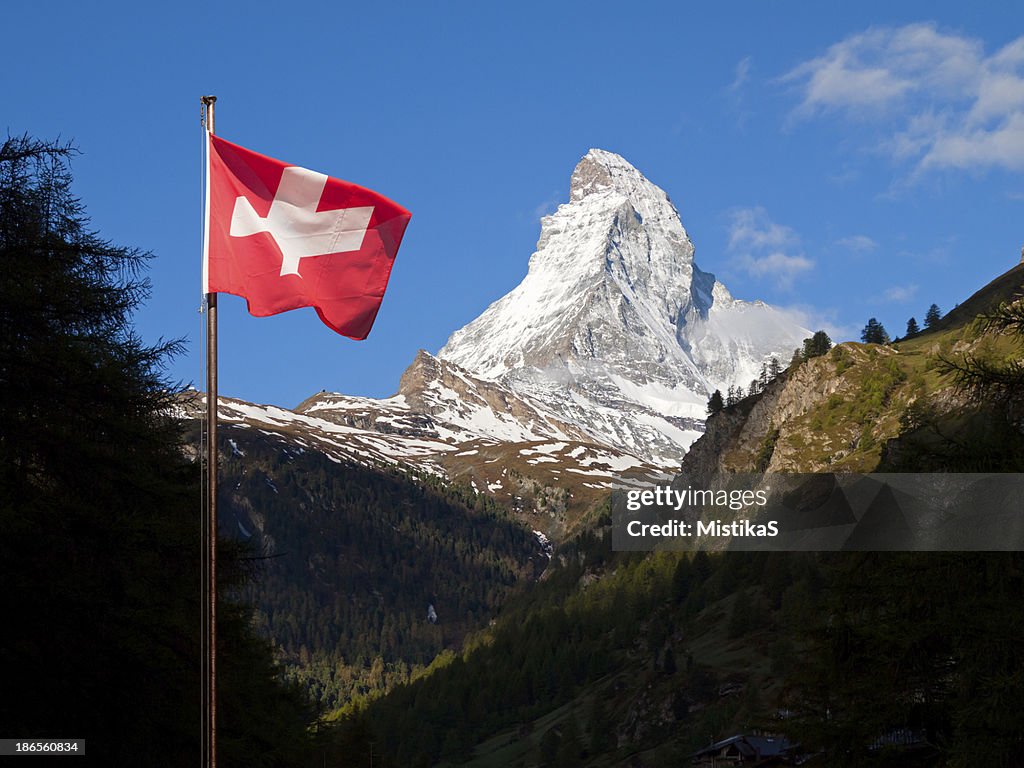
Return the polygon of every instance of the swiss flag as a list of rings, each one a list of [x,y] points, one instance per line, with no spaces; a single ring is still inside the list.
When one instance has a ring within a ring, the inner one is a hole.
[[[364,339],[370,331],[386,289],[392,266],[411,214],[401,206],[372,191],[350,183],[261,155],[208,133],[208,157],[206,203],[206,237],[203,276],[205,293],[225,292],[246,298],[250,314],[264,317],[300,307],[313,306],[323,322],[337,332],[353,339]]]

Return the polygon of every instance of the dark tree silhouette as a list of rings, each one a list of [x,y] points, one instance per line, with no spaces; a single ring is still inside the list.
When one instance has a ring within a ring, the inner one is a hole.
[[[826,354],[832,348],[832,341],[828,335],[824,330],[819,330],[811,337],[803,341],[802,359],[806,360]]]
[[[707,413],[710,415],[714,415],[718,413],[723,409],[725,405],[722,394],[717,388],[710,397],[707,406]]]
[[[108,765],[183,766],[199,759],[200,637],[201,602],[197,470],[186,461],[177,419],[171,416],[177,389],[164,380],[162,365],[177,343],[144,344],[132,329],[131,316],[149,290],[140,272],[151,254],[111,244],[90,230],[82,203],[72,194],[69,161],[76,151],[70,146],[16,136],[0,144],[0,526],[0,578],[5,629],[0,651],[4,672],[0,720],[11,734],[88,738],[94,763]],[[222,666],[222,754],[227,764],[281,765],[287,747],[302,747],[308,720],[301,701],[280,698],[269,646],[252,641],[245,611],[225,604],[220,642],[227,660]],[[222,559],[225,583],[239,571],[237,556],[226,550]],[[295,741],[286,747],[279,739],[286,731]]]
[[[883,325],[877,319],[872,317],[869,320],[861,333],[861,338],[864,343],[877,344],[885,344],[889,343],[890,339]]]
[[[733,407],[742,397],[742,392],[740,388],[739,392],[737,387],[733,385],[729,385],[727,392],[725,403],[725,407]]]

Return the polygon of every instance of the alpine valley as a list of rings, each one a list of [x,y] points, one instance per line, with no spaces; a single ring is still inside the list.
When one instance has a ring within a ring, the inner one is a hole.
[[[220,522],[223,534],[242,539],[266,561],[245,597],[256,606],[255,624],[277,647],[280,659],[320,705],[331,708],[400,683],[489,621],[516,586],[542,576],[555,545],[589,526],[611,488],[669,482],[690,445],[703,433],[709,393],[756,377],[773,356],[785,361],[810,333],[766,303],[735,300],[721,282],[695,264],[693,246],[668,195],[618,155],[595,149],[582,158],[571,175],[569,201],[541,222],[541,236],[523,282],[450,339],[437,356],[419,351],[389,399],[372,399],[322,391],[291,409],[221,398],[222,494]],[[196,416],[203,397],[187,398],[185,412]]]

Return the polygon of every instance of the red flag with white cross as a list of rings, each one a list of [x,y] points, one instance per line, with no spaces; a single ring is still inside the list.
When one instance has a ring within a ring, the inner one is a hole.
[[[313,307],[325,324],[344,336],[363,340],[370,331],[388,283],[392,266],[411,215],[406,209],[374,191],[311,170],[274,160],[208,133],[206,208],[206,237],[203,266],[204,293],[224,292],[246,298],[251,315],[267,316],[301,307]]]

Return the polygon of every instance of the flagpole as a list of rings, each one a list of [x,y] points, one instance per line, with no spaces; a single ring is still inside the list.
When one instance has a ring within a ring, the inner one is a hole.
[[[206,295],[207,325],[207,485],[208,491],[205,565],[207,576],[207,621],[205,642],[208,646],[206,650],[206,721],[205,725],[206,761],[208,768],[216,768],[217,759],[216,736],[216,661],[217,639],[216,625],[217,603],[217,479],[218,471],[217,432],[218,371],[217,348],[217,293],[209,291]],[[215,133],[214,109],[217,97],[211,95],[200,98],[205,109],[206,129],[211,136]],[[209,211],[209,177],[206,182],[207,195],[206,206]],[[209,160],[206,172],[209,176]],[[211,150],[207,143],[207,154]],[[206,227],[210,223],[207,216]]]

